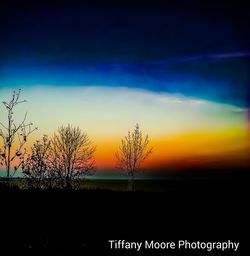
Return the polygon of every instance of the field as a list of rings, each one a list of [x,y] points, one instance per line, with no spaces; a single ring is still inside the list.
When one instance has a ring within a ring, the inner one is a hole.
[[[213,177],[204,179],[160,180],[136,180],[136,192],[126,192],[127,180],[90,180],[83,184],[81,190],[73,191],[33,191],[13,189],[1,189],[2,222],[1,230],[4,235],[3,246],[10,252],[14,249],[29,255],[72,255],[111,255],[108,246],[108,239],[117,239],[140,240],[145,239],[164,240],[174,240],[182,238],[205,240],[216,240],[234,239],[240,242],[241,253],[247,246],[247,240],[245,234],[249,228],[249,212],[248,207],[250,195],[248,174],[228,175],[232,178]],[[191,255],[200,255],[195,252]],[[121,255],[117,251],[115,255]],[[125,255],[135,255],[130,253]]]

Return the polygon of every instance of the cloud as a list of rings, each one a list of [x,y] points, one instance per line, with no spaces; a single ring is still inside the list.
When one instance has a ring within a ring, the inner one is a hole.
[[[23,93],[23,97],[29,101],[18,109],[17,115],[21,117],[25,110],[28,110],[28,118],[38,126],[40,135],[45,133],[50,134],[54,132],[59,125],[70,123],[79,126],[96,137],[118,137],[127,132],[127,130],[132,129],[135,123],[140,123],[143,128],[154,137],[168,136],[185,133],[189,131],[216,130],[225,128],[245,125],[245,113],[244,109],[234,106],[187,96],[180,94],[158,93],[140,89],[134,89],[123,87],[85,86],[72,87],[46,86],[24,88]],[[1,100],[9,99],[9,92],[7,89],[2,91],[1,96]]]

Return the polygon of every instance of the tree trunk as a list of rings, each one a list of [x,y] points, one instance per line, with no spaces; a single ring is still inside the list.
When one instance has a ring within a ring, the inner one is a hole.
[[[8,115],[8,142],[7,140],[8,144],[8,150],[7,165],[7,182],[9,186],[10,170],[10,157],[11,141],[10,143],[11,137],[11,117],[12,116]]]
[[[130,175],[128,181],[128,186],[127,190],[130,191],[135,191],[134,176],[135,175]]]
[[[8,143],[8,150],[7,165],[7,185],[9,185],[9,180],[10,182],[9,178],[10,180],[10,146]]]
[[[70,178],[67,174],[66,179],[66,187],[67,189],[71,189],[71,183]]]

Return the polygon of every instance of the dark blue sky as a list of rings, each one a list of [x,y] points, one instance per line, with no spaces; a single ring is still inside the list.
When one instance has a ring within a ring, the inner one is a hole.
[[[157,91],[169,92],[201,97],[218,101],[223,101],[243,106],[249,104],[249,64],[250,42],[249,29],[250,25],[249,10],[241,1],[213,3],[209,1],[155,1],[142,3],[135,1],[104,2],[72,1],[41,1],[10,1],[0,4],[0,27],[1,31],[0,50],[0,86],[45,84],[58,85],[78,85],[82,84],[137,87]]]

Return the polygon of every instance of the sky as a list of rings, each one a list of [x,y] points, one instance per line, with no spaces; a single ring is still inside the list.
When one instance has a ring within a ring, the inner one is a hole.
[[[77,1],[66,2],[36,1],[11,1],[0,4],[0,27],[1,31],[0,50],[0,101],[10,99],[13,90],[22,89],[22,97],[28,101],[19,106],[15,114],[18,121],[27,110],[29,119],[40,129],[30,138],[29,147],[33,141],[41,138],[43,134],[53,135],[59,126],[70,124],[81,127],[98,147],[95,155],[97,168],[101,170],[112,170],[115,165],[115,153],[122,137],[138,123],[145,134],[148,134],[153,148],[153,153],[143,166],[147,170],[165,170],[192,168],[229,168],[249,166],[250,99],[249,80],[250,39],[248,29],[250,24],[248,10],[241,1],[233,4],[227,1],[214,4],[208,1],[184,1],[145,3],[121,1],[120,5],[114,2],[91,2],[81,3]],[[0,106],[0,120],[5,123],[4,107]]]

